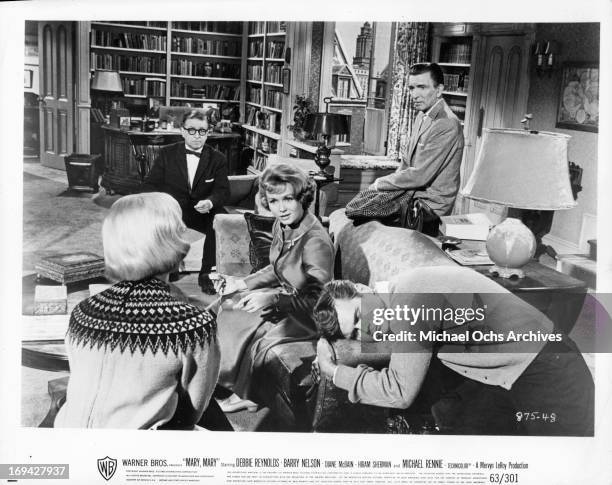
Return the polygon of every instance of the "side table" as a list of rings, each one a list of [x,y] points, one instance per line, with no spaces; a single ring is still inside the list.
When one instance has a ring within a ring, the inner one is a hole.
[[[581,310],[587,290],[586,284],[582,281],[554,270],[536,261],[530,261],[523,269],[525,273],[525,278],[519,279],[510,279],[494,276],[489,273],[490,265],[476,266],[471,266],[471,268],[495,281],[503,287],[515,294],[548,316],[558,328],[568,334],[572,329]]]

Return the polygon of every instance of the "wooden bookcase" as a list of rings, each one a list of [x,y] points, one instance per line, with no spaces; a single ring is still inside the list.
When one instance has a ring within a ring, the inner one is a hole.
[[[166,106],[180,106],[189,103],[230,103],[238,105],[240,100],[241,67],[243,35],[243,22],[95,22],[91,22],[90,69],[117,69],[121,74],[125,98],[160,98]]]
[[[91,22],[90,45],[90,67],[91,71],[98,69],[118,70],[121,75],[125,98],[140,98],[155,97],[166,100],[168,75],[167,63],[169,34],[166,22]]]
[[[246,153],[244,159],[258,169],[264,169],[268,155],[282,152],[280,144],[286,131],[287,119],[291,109],[288,86],[283,86],[283,68],[291,65],[285,58],[289,23],[277,21],[235,22],[200,21],[196,22],[155,22],[97,21],[91,23],[90,46],[90,72],[96,69],[111,69],[120,71],[125,98],[157,98],[166,106],[196,105],[215,103],[221,108],[231,104],[239,109],[245,148],[252,153]]]
[[[286,129],[286,121],[283,115],[289,101],[289,95],[283,93],[283,68],[286,64],[285,59],[287,32],[287,23],[276,21],[247,22],[246,28],[246,58],[243,64],[245,68],[245,113],[243,126],[245,147],[252,151],[251,164],[256,170],[262,170],[266,165],[268,155],[281,153],[280,143]]]
[[[473,81],[472,63],[473,45],[473,32],[470,24],[455,24],[443,23],[434,25],[432,33],[432,62],[438,63],[444,72],[444,83],[445,89],[443,96],[449,107],[457,116],[464,126],[464,134],[470,127],[465,125],[469,119],[470,99]]]

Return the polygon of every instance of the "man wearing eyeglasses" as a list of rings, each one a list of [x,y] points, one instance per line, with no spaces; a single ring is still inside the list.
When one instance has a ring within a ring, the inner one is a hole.
[[[178,201],[182,209],[184,222],[188,227],[204,233],[205,237],[202,264],[198,280],[203,292],[209,294],[215,294],[214,287],[209,277],[210,270],[215,264],[215,239],[213,227],[214,214],[226,212],[222,208],[229,196],[228,168],[224,155],[205,144],[210,130],[209,119],[204,112],[195,109],[185,113],[180,131],[185,141],[162,147],[149,173],[141,186],[141,191],[156,191],[168,193]]]

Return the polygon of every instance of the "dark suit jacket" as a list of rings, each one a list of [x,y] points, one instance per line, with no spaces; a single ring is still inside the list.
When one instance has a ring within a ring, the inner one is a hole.
[[[198,201],[208,199],[213,203],[213,209],[221,209],[229,197],[228,167],[224,155],[207,145],[203,147],[191,190],[189,184],[185,147],[184,141],[162,147],[149,173],[141,186],[141,191],[146,192],[156,191],[168,193],[178,201],[183,211],[194,211],[194,207]]]

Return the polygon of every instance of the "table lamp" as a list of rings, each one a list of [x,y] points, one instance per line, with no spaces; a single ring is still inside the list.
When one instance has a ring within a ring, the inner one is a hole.
[[[102,96],[104,100],[104,116],[108,115],[110,111],[108,104],[115,96],[123,96],[123,89],[121,79],[119,72],[110,70],[96,70],[94,73],[90,89],[99,92]]]
[[[571,188],[567,152],[568,143],[570,136],[557,133],[510,129],[484,129],[484,137],[473,173],[461,193],[466,197],[474,200],[502,205],[512,209],[525,209],[533,211],[552,211],[572,208],[576,206]],[[537,245],[533,232],[517,218],[508,217],[490,231],[486,244],[488,255],[495,264],[489,271],[505,278],[515,277],[524,278],[524,272],[521,268],[534,256]]]
[[[322,135],[323,141],[319,146],[315,155],[315,162],[321,171],[315,175],[331,178],[334,176],[324,170],[329,166],[330,162],[331,149],[327,145],[331,136],[336,135],[349,133],[348,121],[345,115],[334,113],[329,113],[329,103],[332,97],[325,97],[324,101],[326,105],[325,112],[319,112],[307,115],[304,125],[304,130],[309,133],[316,135]]]

